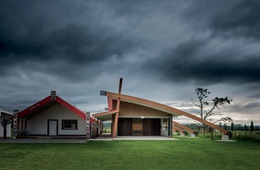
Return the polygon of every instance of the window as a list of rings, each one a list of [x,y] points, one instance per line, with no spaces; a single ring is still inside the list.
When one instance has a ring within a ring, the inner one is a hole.
[[[163,120],[163,129],[164,131],[168,130],[168,120],[169,119],[165,118]]]
[[[77,120],[62,120],[62,129],[67,130],[77,130]]]

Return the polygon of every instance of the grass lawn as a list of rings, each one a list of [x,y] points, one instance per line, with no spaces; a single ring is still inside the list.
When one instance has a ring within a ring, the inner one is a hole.
[[[213,141],[209,138],[178,138],[181,140],[175,141],[124,141],[102,142],[89,142],[85,144],[8,144],[0,143],[0,170],[19,169],[72,169],[76,170],[81,169],[168,169],[208,169],[206,170],[215,169],[246,169],[259,169],[260,165],[260,143],[244,142],[231,143],[217,142]]]

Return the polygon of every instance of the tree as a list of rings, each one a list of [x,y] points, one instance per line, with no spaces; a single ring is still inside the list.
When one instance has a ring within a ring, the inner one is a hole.
[[[232,120],[231,125],[231,131],[234,131],[234,122]]]
[[[223,127],[226,131],[227,129],[227,124],[225,122]]]
[[[227,97],[223,98],[224,97],[218,98],[220,97],[215,97],[215,98],[211,100],[211,102],[205,100],[208,98],[208,94],[210,94],[210,92],[206,89],[200,88],[196,88],[195,92],[197,96],[198,100],[199,101],[195,101],[192,99],[193,104],[198,107],[199,107],[199,114],[201,119],[208,120],[214,123],[222,121],[224,122],[229,121],[229,122],[233,120],[229,117],[224,117],[217,120],[209,120],[210,117],[217,114],[213,111],[216,109],[220,109],[220,106],[224,106],[226,104],[231,104],[229,103],[233,100]],[[205,135],[205,132],[208,127],[208,126],[204,124],[198,123],[203,130]]]
[[[247,131],[247,125],[245,123],[244,128],[244,130]]]
[[[254,130],[254,126],[253,121],[251,121],[250,130],[250,132],[253,132]]]

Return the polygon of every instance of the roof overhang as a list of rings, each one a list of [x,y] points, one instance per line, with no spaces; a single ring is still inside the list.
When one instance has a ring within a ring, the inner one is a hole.
[[[120,98],[120,102],[121,101],[134,104],[139,105],[150,108],[164,112],[172,115],[173,116],[178,116],[183,115],[179,112],[183,112],[182,111],[175,108],[164,105],[156,102],[145,99],[140,98],[127,95],[120,94],[120,95],[116,93],[108,92],[106,94],[108,98],[108,100],[118,100],[116,99]]]
[[[105,112],[93,114],[92,116],[98,119],[99,120],[104,121],[108,121],[112,120],[112,115],[120,111],[117,110],[115,110],[111,111]]]
[[[13,114],[13,113],[0,109],[0,117],[3,113],[4,114],[12,116]]]
[[[49,96],[45,98],[31,106],[20,112],[19,113],[18,117],[22,117],[30,119],[31,118],[41,113],[45,110],[57,104],[60,104],[68,109],[80,117],[84,119],[86,119],[86,114],[82,111],[73,106],[59,97],[58,96],[52,97],[54,96]]]

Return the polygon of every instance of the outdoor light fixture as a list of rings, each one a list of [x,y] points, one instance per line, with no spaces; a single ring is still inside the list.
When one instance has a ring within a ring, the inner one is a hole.
[[[104,91],[101,90],[100,93],[101,96],[106,96],[106,93],[108,92]]]
[[[141,117],[141,119],[144,119],[146,117]]]

